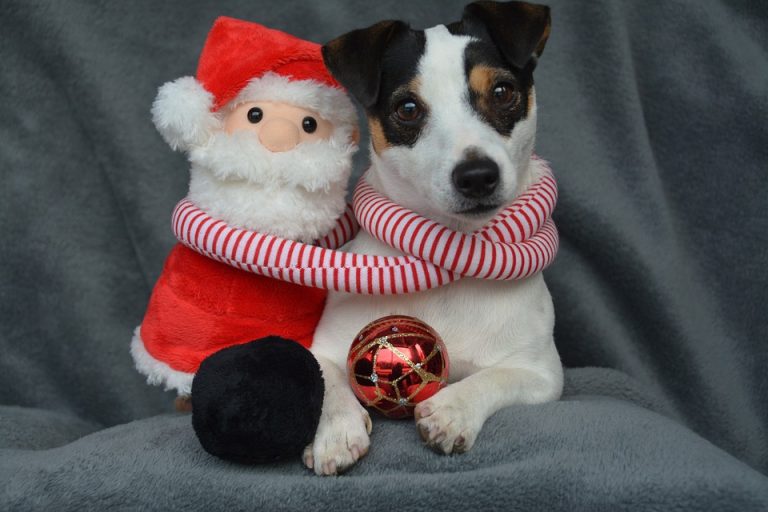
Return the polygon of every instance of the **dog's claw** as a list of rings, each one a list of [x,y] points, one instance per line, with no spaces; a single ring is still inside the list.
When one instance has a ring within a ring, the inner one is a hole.
[[[429,428],[424,425],[418,424],[420,425],[417,425],[420,437],[424,442],[428,442],[429,440]]]
[[[304,465],[309,469],[313,469],[314,467],[313,447],[310,443],[305,449],[302,458]]]
[[[467,415],[466,407],[456,406],[453,398],[445,394],[439,394],[428,402],[423,402],[417,406],[415,413],[417,426],[420,436],[429,448],[439,453],[447,454],[467,452],[473,445],[481,425],[475,425],[471,420],[471,416]]]
[[[422,403],[417,405],[415,409],[414,413],[416,420],[418,420],[430,416],[433,412],[431,407],[426,404]]]
[[[360,410],[344,411],[344,413],[330,414],[322,416],[312,447],[312,460],[316,474],[323,476],[340,474],[354,466],[368,451],[370,443],[369,434],[371,430],[371,422],[369,414],[355,401],[349,407],[358,407]]]

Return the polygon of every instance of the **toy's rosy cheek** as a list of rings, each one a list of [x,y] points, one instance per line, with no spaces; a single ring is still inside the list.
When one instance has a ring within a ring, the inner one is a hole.
[[[238,106],[228,113],[224,119],[224,128],[227,133],[232,133],[238,131],[250,131],[257,135],[259,140],[266,149],[275,152],[287,151],[301,143],[329,139],[333,132],[333,125],[314,112],[303,108],[284,103],[268,102],[248,102]]]

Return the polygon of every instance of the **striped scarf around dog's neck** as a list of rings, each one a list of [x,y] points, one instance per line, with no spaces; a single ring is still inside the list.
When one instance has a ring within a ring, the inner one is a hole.
[[[335,228],[315,245],[311,245],[234,227],[207,214],[188,199],[182,200],[174,209],[172,223],[174,234],[180,242],[201,254],[239,269],[297,284],[342,292],[377,295],[410,293],[434,288],[462,278],[494,280],[515,280],[527,278],[543,270],[553,261],[558,249],[558,233],[551,216],[557,201],[557,183],[547,163],[535,157],[531,163],[540,167],[540,177],[510,205],[499,212],[486,226],[471,234],[454,231],[395,203],[375,190],[363,176],[354,190],[353,203],[338,220]],[[336,250],[353,238],[360,227],[377,240],[401,252],[403,256],[376,256],[344,252]]]

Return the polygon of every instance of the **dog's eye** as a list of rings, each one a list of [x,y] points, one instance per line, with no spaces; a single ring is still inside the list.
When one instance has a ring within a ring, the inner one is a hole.
[[[407,123],[413,123],[419,120],[423,116],[423,111],[419,104],[414,99],[405,99],[398,104],[395,110],[396,114],[400,121]]]
[[[310,134],[316,131],[317,127],[317,123],[316,119],[310,116],[308,116],[303,119],[302,124],[303,131]]]
[[[255,124],[259,123],[263,117],[263,112],[261,108],[255,107],[248,110],[247,118],[250,123]]]
[[[503,108],[509,108],[515,103],[517,96],[514,85],[507,82],[501,82],[494,85],[492,92],[493,103],[498,107]]]

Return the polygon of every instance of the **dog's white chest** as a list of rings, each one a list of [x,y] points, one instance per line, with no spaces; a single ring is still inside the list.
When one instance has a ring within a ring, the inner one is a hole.
[[[439,288],[413,294],[390,296],[369,296],[333,293],[329,297],[325,313],[316,333],[313,350],[324,352],[343,345],[346,350],[357,332],[369,322],[386,315],[399,314],[417,317],[431,325],[445,341],[452,364],[451,380],[459,380],[481,368],[489,367],[518,354],[524,359],[550,343],[541,342],[551,337],[554,317],[551,299],[542,277],[537,275],[522,281],[504,282],[464,279]],[[394,251],[374,240],[365,233],[361,233],[346,249],[359,253],[395,255]]]

